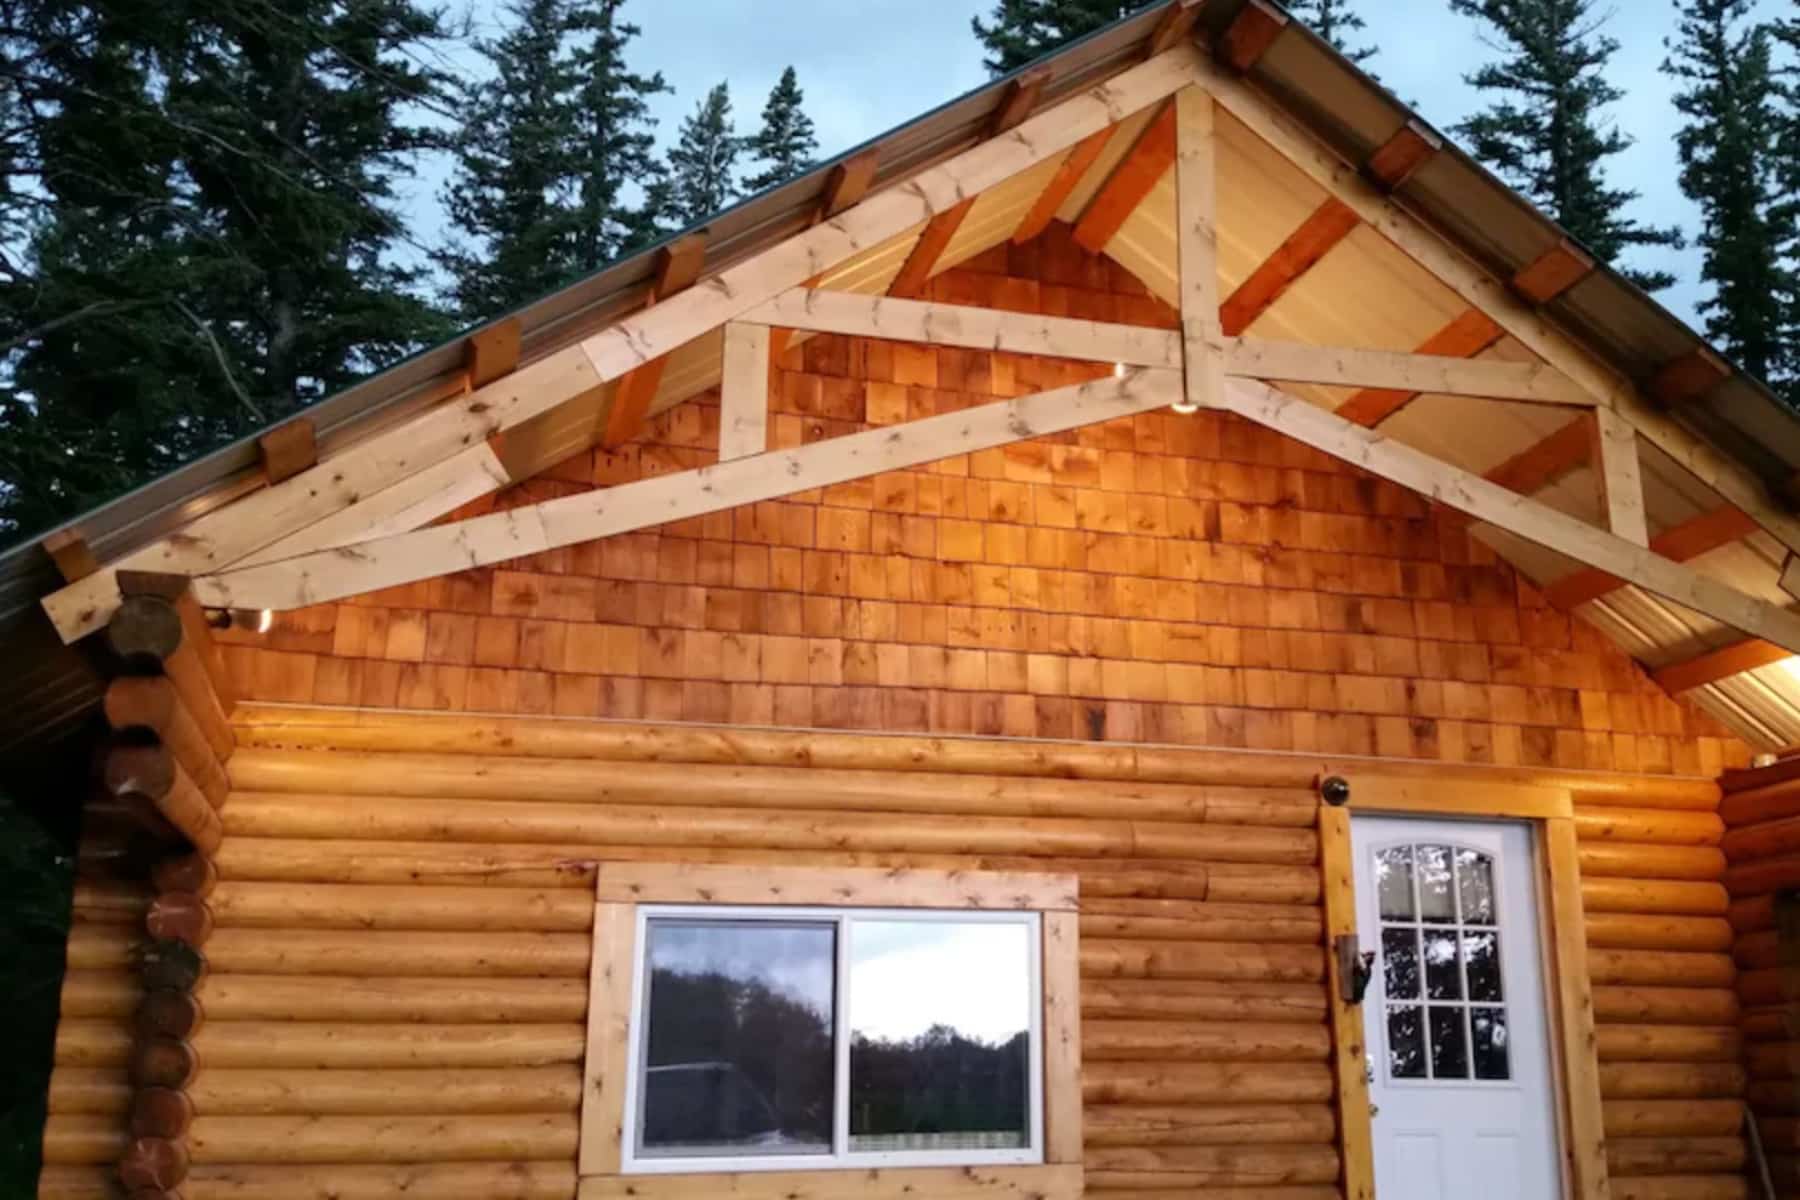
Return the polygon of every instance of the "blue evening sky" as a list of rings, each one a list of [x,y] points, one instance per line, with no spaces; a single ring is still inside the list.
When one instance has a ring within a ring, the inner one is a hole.
[[[969,19],[989,12],[994,0],[633,0],[624,11],[643,31],[630,50],[636,70],[661,70],[676,92],[655,104],[665,143],[705,91],[722,79],[730,83],[739,133],[754,130],[766,95],[786,65],[795,66],[826,157],[869,139],[987,81]],[[1611,11],[1605,30],[1621,42],[1610,76],[1628,94],[1609,114],[1636,144],[1610,162],[1611,181],[1643,193],[1630,212],[1645,222],[1680,225],[1692,238],[1697,213],[1675,185],[1678,168],[1673,138],[1679,119],[1670,102],[1673,81],[1658,71],[1675,18],[1669,0],[1638,0]],[[1367,64],[1399,95],[1413,101],[1432,124],[1447,128],[1476,107],[1477,99],[1461,76],[1488,56],[1475,22],[1450,12],[1447,0],[1364,0],[1359,6],[1379,53]],[[1687,251],[1638,251],[1633,265],[1669,268],[1681,280],[1660,298],[1690,322],[1700,295],[1697,255]],[[443,227],[435,193],[441,174],[422,179],[413,196],[422,231]],[[476,0],[476,29],[490,36],[498,31],[495,0]],[[1776,0],[1760,0],[1768,13],[1791,7]]]

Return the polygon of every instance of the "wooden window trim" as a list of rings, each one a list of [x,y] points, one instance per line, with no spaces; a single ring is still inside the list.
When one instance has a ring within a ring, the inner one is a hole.
[[[1565,1194],[1578,1200],[1603,1200],[1609,1190],[1584,911],[1571,795],[1566,789],[1459,782],[1449,786],[1428,780],[1345,773],[1351,797],[1344,807],[1321,804],[1318,823],[1327,940],[1357,932],[1354,866],[1350,819],[1353,812],[1529,821],[1532,826],[1547,1010],[1551,1028],[1552,1074],[1556,1087]],[[1367,1092],[1364,1019],[1361,1007],[1342,1000],[1335,954],[1328,954],[1334,1072],[1340,1104],[1344,1200],[1374,1200],[1373,1139]]]
[[[882,869],[752,868],[707,865],[609,862],[597,866],[596,907],[578,1165],[580,1199],[687,1200],[720,1195],[761,1199],[833,1194],[849,1170],[856,1175],[855,1194],[869,1200],[891,1200],[958,1191],[978,1180],[983,1196],[1072,1200],[1081,1193],[1078,880],[1070,875]],[[638,905],[691,904],[1037,912],[1041,915],[1042,1028],[1044,1163],[1024,1166],[914,1167],[625,1175],[621,1173],[633,975],[637,954]]]

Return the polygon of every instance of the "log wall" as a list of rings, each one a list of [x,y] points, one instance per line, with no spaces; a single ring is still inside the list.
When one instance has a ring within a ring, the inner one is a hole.
[[[1772,1182],[1782,1200],[1800,1196],[1800,1025],[1796,1024],[1800,992],[1800,908],[1796,908],[1796,888],[1800,888],[1800,761],[1790,758],[1765,769],[1728,772],[1724,780],[1726,795],[1720,810],[1727,828],[1723,845],[1729,864],[1724,881],[1731,897],[1730,920],[1733,925],[1750,1107],[1769,1161]]]
[[[1329,762],[1301,757],[678,729],[241,707],[202,999],[185,1200],[225,1197],[572,1196],[595,862],[602,859],[1059,870],[1080,875],[1086,1167],[1090,1192],[1148,1199],[1182,1192],[1244,1200],[1325,1200],[1337,1196],[1338,1157],[1326,1010],[1314,782]],[[1537,774],[1533,781],[1575,786],[1614,1195],[1641,1200],[1733,1200],[1744,1195],[1735,996],[1718,869],[1716,789],[1702,782]]]
[[[152,896],[148,884],[101,883],[79,878],[75,887],[42,1150],[39,1196],[65,1198],[113,1196],[116,1188],[116,1164],[129,1146],[132,1096],[129,1068],[134,1043],[135,1015],[144,992],[132,951],[143,940],[145,916]]]

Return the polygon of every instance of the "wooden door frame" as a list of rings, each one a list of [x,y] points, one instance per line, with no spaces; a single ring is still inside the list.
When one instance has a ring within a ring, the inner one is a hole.
[[[1539,898],[1540,952],[1546,967],[1545,987],[1564,1170],[1564,1194],[1574,1200],[1605,1200],[1609,1193],[1591,988],[1572,801],[1569,790],[1502,783],[1471,783],[1355,772],[1325,778],[1318,818],[1335,1075],[1340,1116],[1343,1194],[1346,1200],[1375,1200],[1372,1125],[1369,1114],[1363,1006],[1344,1001],[1334,944],[1340,934],[1357,934],[1355,867],[1350,824],[1353,814],[1524,821],[1531,825]]]

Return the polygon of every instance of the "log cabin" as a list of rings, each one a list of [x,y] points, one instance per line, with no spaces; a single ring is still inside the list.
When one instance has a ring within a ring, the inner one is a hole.
[[[1263,0],[1173,0],[1140,13],[778,189],[95,512],[1,562],[18,687],[3,721],[10,762],[68,743],[92,756],[38,1196],[288,1200],[700,1198],[1394,1200],[1455,1196],[1721,1200],[1800,1196],[1799,759],[1763,759],[1800,739],[1798,419],[1286,14]]]

